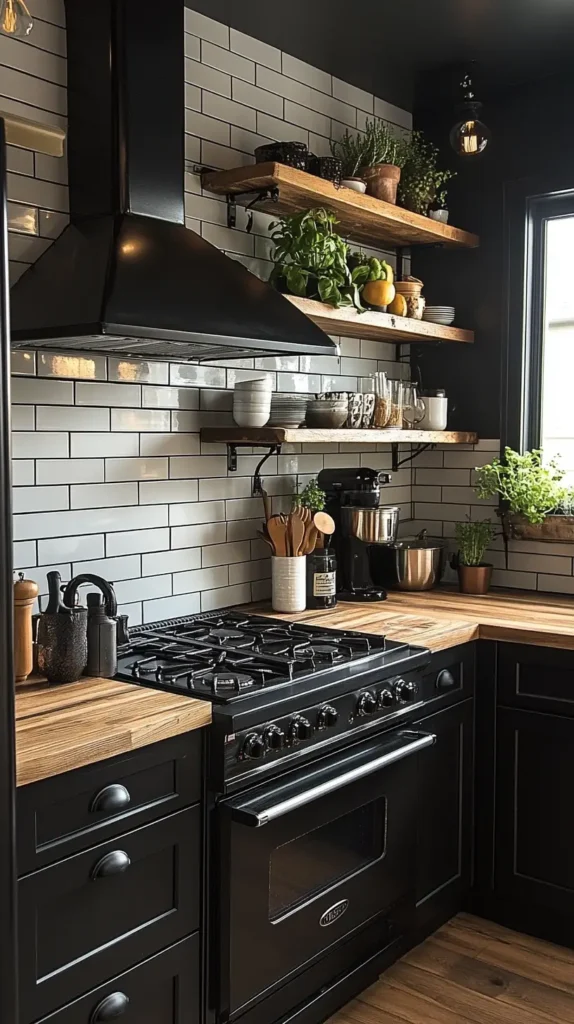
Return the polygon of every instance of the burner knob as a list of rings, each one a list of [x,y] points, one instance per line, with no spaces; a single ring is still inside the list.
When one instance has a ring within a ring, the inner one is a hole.
[[[336,709],[328,704],[319,709],[317,716],[317,728],[321,730],[327,728],[333,727],[337,724],[338,718],[338,713]]]
[[[286,739],[284,731],[274,724],[264,730],[264,739],[268,748],[272,750],[277,750],[282,749],[285,745],[285,739]]]
[[[301,716],[296,716],[291,722],[289,730],[289,739],[291,744],[310,738],[313,732],[313,727],[307,719]]]
[[[418,685],[414,682],[407,682],[403,680],[398,680],[395,685],[395,694],[399,702],[403,704],[411,703],[415,700],[418,693]]]
[[[357,705],[357,713],[362,716],[368,716],[374,714],[377,709],[377,701],[373,694],[369,690],[360,696]]]
[[[265,756],[266,750],[266,745],[262,736],[257,733],[252,733],[247,735],[242,747],[242,755],[248,759],[259,759]]]
[[[390,707],[394,704],[394,696],[391,690],[386,688],[379,692],[378,701],[379,707],[384,709]]]

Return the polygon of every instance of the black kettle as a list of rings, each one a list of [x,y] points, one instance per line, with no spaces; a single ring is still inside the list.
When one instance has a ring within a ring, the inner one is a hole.
[[[63,597],[64,605],[73,610],[77,592],[80,585],[93,584],[101,593],[88,593],[87,598],[87,661],[84,672],[88,675],[95,677],[112,678],[117,672],[117,643],[124,643],[128,641],[127,616],[118,616],[116,595],[112,584],[101,577],[91,574],[80,574],[71,580],[65,588]]]

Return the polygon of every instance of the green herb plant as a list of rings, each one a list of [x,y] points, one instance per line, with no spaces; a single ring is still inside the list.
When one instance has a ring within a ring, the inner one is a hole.
[[[351,178],[359,175],[359,169],[365,165],[364,155],[365,153],[365,137],[360,134],[350,134],[347,128],[344,134],[339,140],[331,140],[330,145],[332,156],[341,161],[342,169],[342,174],[344,178]]]
[[[350,134],[347,128],[340,140],[330,140],[331,154],[341,161],[343,177],[355,177],[360,175],[361,168],[382,164],[393,164],[402,168],[407,157],[408,145],[404,139],[395,135],[385,122],[366,121],[365,133]]]
[[[561,507],[568,506],[572,499],[569,490],[561,482],[565,474],[554,459],[544,465],[542,461],[543,451],[536,449],[521,455],[509,447],[505,448],[503,461],[496,458],[490,464],[477,468],[475,490],[480,498],[490,498],[498,495],[506,505],[510,513],[522,515],[532,524],[541,523],[548,514]]]
[[[286,216],[270,225],[271,237],[275,245],[271,255],[274,265],[269,280],[276,288],[298,296],[318,299],[335,307],[353,305],[362,312],[359,290],[348,265],[349,246],[335,230],[335,226],[338,222],[333,214],[323,209],[316,209]]]
[[[373,281],[393,279],[393,273],[392,269],[388,263],[375,257],[369,257],[361,251],[355,251],[350,254],[348,258],[348,264],[351,271],[352,282],[361,289],[369,281]]]
[[[303,507],[311,510],[313,513],[324,509],[326,500],[326,495],[324,491],[318,487],[317,479],[315,478],[308,482],[301,492],[294,495],[293,500],[294,507]]]
[[[443,208],[446,203],[446,192],[445,185],[456,173],[449,170],[441,170],[437,165],[439,152],[436,146],[426,139],[421,131],[414,131],[406,147],[406,157],[398,187],[398,198],[401,205],[418,213],[425,215],[432,204]]]
[[[489,520],[477,521],[468,520],[464,522],[460,522],[455,525],[455,534],[458,547],[458,563],[467,566],[479,566],[483,564],[484,554],[496,534],[494,526]]]

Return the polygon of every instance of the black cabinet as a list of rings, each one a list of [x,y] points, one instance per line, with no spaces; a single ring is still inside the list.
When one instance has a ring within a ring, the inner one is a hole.
[[[420,721],[416,726],[436,735],[436,743],[419,754],[417,850],[416,867],[416,905],[415,920],[417,941],[462,909],[471,883],[473,800],[473,699],[467,699]]]
[[[511,925],[574,947],[574,827],[571,808],[574,777],[574,722],[572,718],[508,708],[499,708],[497,718],[496,803],[494,843],[494,893],[498,914]]]
[[[122,1024],[199,1024],[199,938],[196,934],[145,961],[137,967],[117,977],[41,1020],[38,1024],[101,1024],[117,1020]]]

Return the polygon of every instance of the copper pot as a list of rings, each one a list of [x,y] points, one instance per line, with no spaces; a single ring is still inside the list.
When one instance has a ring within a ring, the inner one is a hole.
[[[488,564],[483,564],[476,566],[471,566],[459,564],[457,568],[460,592],[466,594],[483,595],[488,592],[490,585],[493,566]]]
[[[397,188],[401,174],[401,170],[398,166],[391,164],[379,164],[377,165],[362,167],[359,172],[361,177],[367,182],[367,194],[375,198],[382,200],[391,204],[396,204],[397,194]]]

